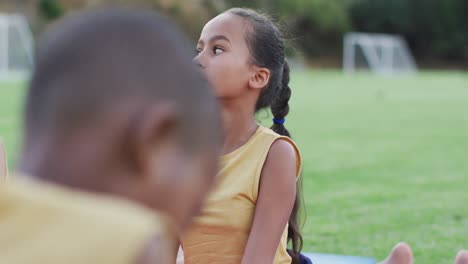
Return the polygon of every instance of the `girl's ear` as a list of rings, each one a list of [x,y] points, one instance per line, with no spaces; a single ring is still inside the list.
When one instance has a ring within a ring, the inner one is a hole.
[[[253,74],[249,80],[249,86],[254,89],[262,89],[267,86],[270,76],[270,70],[266,68],[254,66],[257,68],[253,71]]]

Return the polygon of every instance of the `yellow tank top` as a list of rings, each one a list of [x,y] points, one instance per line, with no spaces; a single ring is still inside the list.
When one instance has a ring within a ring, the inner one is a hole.
[[[122,264],[134,264],[141,255],[148,240],[156,235],[164,236],[164,231],[162,218],[129,202],[118,199],[110,198],[74,191],[64,188],[27,179],[21,179],[17,176],[11,178],[7,184],[0,185],[0,263],[16,264],[33,263],[62,264],[101,264],[105,263]]]
[[[279,135],[267,128],[259,126],[256,132],[246,144],[221,158],[220,170],[214,190],[209,196],[200,216],[196,218],[189,232],[180,239],[184,252],[185,264],[212,263],[230,263],[237,264],[241,263],[253,220],[259,188],[259,182],[262,169],[268,153],[273,142],[279,139],[285,140],[295,147],[297,158],[297,170],[299,176],[301,165],[301,159],[298,149],[291,139]],[[287,226],[286,226],[276,252],[274,262],[276,264],[291,263],[291,259],[286,250],[287,246]]]

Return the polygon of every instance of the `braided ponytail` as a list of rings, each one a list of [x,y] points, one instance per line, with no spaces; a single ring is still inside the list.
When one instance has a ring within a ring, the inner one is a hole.
[[[285,60],[283,67],[282,77],[281,82],[281,87],[279,88],[278,95],[274,100],[271,106],[271,111],[273,115],[275,121],[271,129],[277,133],[284,136],[291,137],[289,132],[284,125],[284,118],[288,115],[289,111],[289,100],[291,96],[291,90],[289,86],[289,76],[290,72],[289,65]]]
[[[281,86],[275,99],[271,105],[271,111],[274,117],[274,123],[271,129],[277,133],[284,136],[290,137],[290,134],[284,125],[284,120],[289,112],[289,101],[291,97],[291,90],[289,86],[290,72],[289,64],[285,60],[283,67]],[[288,222],[288,242],[290,242],[292,247],[288,252],[292,258],[292,263],[298,263],[299,254],[303,245],[303,239],[300,230],[301,225],[299,219],[299,211],[301,204],[301,183],[299,180],[296,190],[296,194],[294,206]]]

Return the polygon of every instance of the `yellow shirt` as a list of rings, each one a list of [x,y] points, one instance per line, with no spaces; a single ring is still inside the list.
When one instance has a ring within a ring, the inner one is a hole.
[[[136,263],[137,259],[142,254],[146,243],[157,234],[163,236],[162,218],[157,217],[154,213],[123,200],[98,196],[28,179],[21,179],[12,176],[8,184],[0,185],[0,263],[11,264],[26,264],[30,263],[53,264],[102,264],[106,263],[119,264]]]
[[[280,136],[267,128],[260,126],[248,142],[238,149],[222,157],[220,170],[214,190],[210,195],[202,211],[201,216],[197,217],[187,235],[180,238],[184,253],[185,264],[210,263],[239,264],[241,262],[252,224],[258,195],[260,175],[269,150],[273,142],[279,139],[287,140],[295,148],[297,156],[297,170],[299,176],[301,164],[300,154],[295,144],[289,138]],[[286,226],[276,252],[274,262],[276,264],[291,263],[291,259],[286,250],[287,246],[287,226]]]

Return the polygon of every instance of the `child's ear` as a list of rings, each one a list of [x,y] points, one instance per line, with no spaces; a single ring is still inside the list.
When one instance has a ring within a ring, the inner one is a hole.
[[[159,103],[151,107],[137,117],[137,121],[129,128],[127,144],[129,163],[137,175],[144,177],[152,177],[155,166],[162,165],[157,163],[157,158],[167,150],[168,146],[171,146],[174,142],[176,134],[175,132],[178,125],[178,115],[176,109],[172,104],[166,103]]]
[[[261,89],[265,87],[268,84],[270,76],[270,70],[266,68],[260,67],[255,66],[252,77],[249,80],[249,86],[254,89]]]

